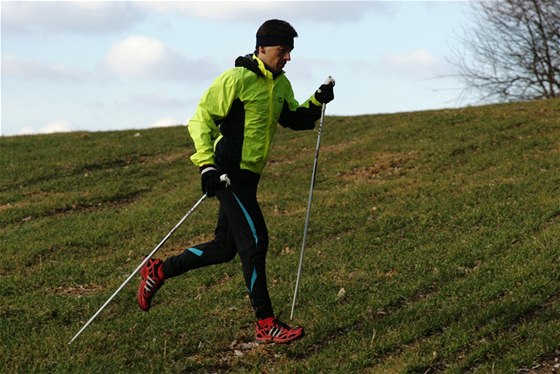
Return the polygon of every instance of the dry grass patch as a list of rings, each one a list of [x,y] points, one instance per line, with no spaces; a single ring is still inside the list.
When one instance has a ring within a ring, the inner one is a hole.
[[[369,181],[378,177],[381,175],[400,175],[404,174],[404,170],[408,167],[409,163],[417,158],[417,154],[410,152],[406,153],[396,152],[388,152],[386,153],[376,154],[374,158],[375,160],[373,164],[357,168],[353,168],[347,172],[341,173],[340,176],[346,181]]]
[[[104,290],[103,286],[92,284],[81,285],[79,284],[75,284],[71,286],[61,286],[53,288],[48,288],[45,290],[45,294],[50,295],[65,296],[80,297],[86,295],[90,295]]]

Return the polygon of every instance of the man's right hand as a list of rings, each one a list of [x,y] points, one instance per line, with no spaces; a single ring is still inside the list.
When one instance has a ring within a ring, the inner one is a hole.
[[[214,165],[205,165],[200,168],[201,174],[201,182],[202,192],[208,197],[214,197],[217,190],[221,188],[221,183],[220,174]]]

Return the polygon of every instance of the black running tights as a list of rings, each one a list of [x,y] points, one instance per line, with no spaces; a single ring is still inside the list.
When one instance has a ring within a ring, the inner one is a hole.
[[[163,271],[166,278],[177,276],[189,270],[231,261],[239,252],[245,281],[255,314],[258,319],[266,318],[274,315],[267,287],[266,272],[266,255],[268,247],[268,233],[265,221],[256,197],[257,191],[258,179],[256,175],[245,177],[241,176],[232,177],[232,185],[224,189],[217,191],[216,196],[220,202],[217,225],[214,238],[211,242],[202,243],[186,249],[182,254],[167,258],[163,264]]]

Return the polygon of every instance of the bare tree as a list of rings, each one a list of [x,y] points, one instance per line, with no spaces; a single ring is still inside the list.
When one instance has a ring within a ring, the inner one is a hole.
[[[464,48],[463,52],[455,48],[450,62],[459,69],[459,74],[466,84],[466,93],[478,93],[483,100],[512,101],[560,97],[560,0],[501,0],[497,1],[484,1],[472,3],[474,20],[473,30],[468,31],[460,39]]]

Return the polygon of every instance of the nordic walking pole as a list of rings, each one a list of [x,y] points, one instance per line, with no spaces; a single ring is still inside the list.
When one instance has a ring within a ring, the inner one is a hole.
[[[312,201],[316,177],[318,162],[321,139],[324,121],[324,117],[326,106],[326,104],[322,104],[322,108],[315,152],[310,188],[305,221],[304,230],[298,268],[293,300],[290,317],[290,320],[293,319],[294,312],[297,299],[299,285],[301,277],[307,235]],[[332,82],[334,86],[334,81],[330,75],[325,84]]]
[[[69,345],[79,336],[100,313],[125,286],[145,264],[161,247],[169,238],[183,223],[202,203],[207,197],[205,193],[194,205],[182,218],[175,226],[161,241],[145,258],[141,263],[129,276],[120,286],[109,298],[98,310],[77,333],[68,344]],[[224,173],[220,178],[225,184],[227,187],[230,183],[228,177]]]

